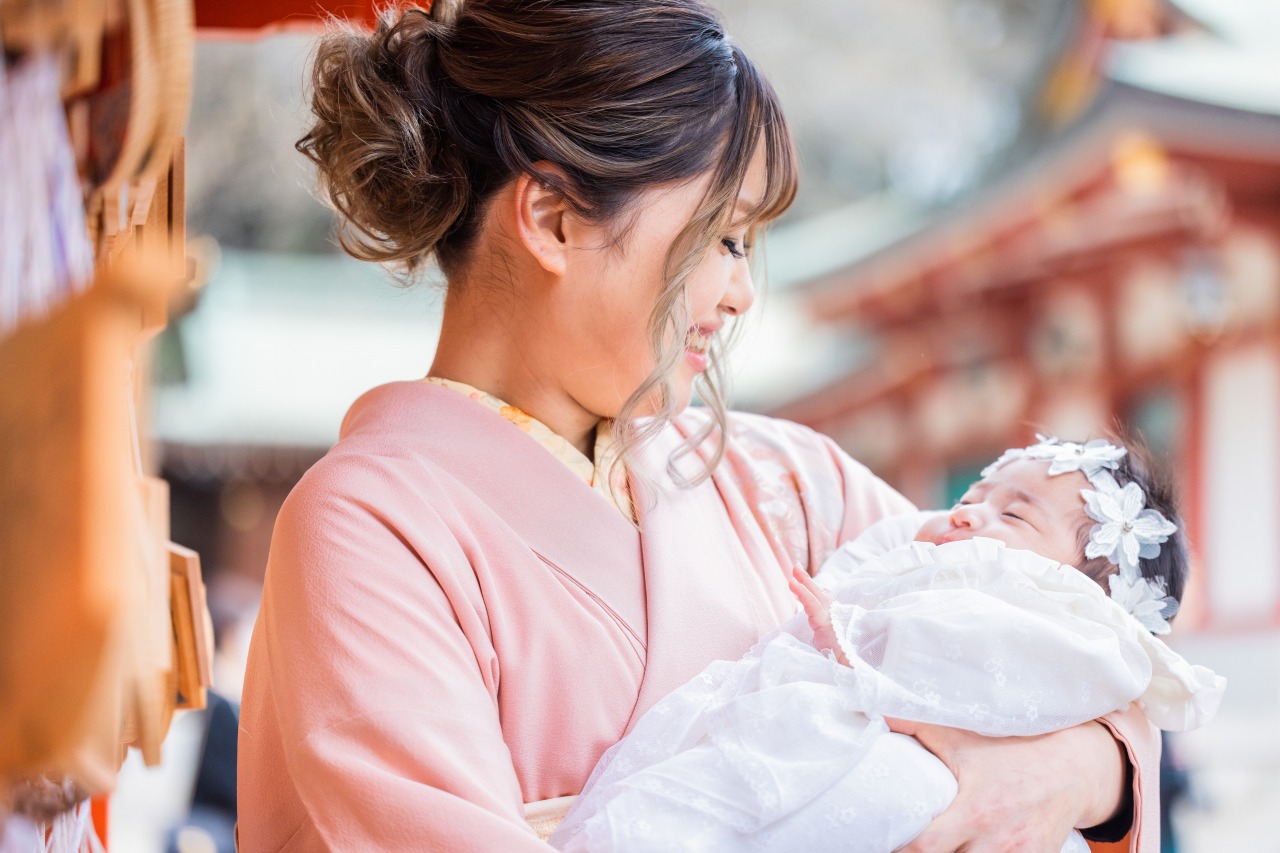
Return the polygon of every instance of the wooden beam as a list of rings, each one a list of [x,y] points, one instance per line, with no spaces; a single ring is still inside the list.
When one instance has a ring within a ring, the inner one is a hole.
[[[346,0],[232,0],[195,0],[195,25],[203,36],[209,31],[238,31],[242,35],[259,35],[263,32],[298,29],[320,29],[332,16],[352,23],[372,26],[376,19],[373,2],[352,2]]]

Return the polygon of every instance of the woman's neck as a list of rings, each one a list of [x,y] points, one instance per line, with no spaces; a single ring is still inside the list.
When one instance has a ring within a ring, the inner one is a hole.
[[[579,405],[537,358],[547,341],[529,341],[529,334],[538,327],[535,319],[523,317],[517,322],[503,322],[503,317],[511,318],[519,312],[494,312],[491,303],[483,314],[470,311],[466,300],[451,298],[446,299],[440,339],[429,375],[461,382],[490,394],[532,416],[566,440],[591,460],[594,455],[594,444],[600,417]]]

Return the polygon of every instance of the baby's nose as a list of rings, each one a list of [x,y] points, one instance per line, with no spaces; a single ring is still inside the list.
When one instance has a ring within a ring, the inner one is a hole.
[[[981,526],[984,515],[982,505],[977,503],[959,505],[952,511],[950,519],[953,526],[959,528],[975,528]]]

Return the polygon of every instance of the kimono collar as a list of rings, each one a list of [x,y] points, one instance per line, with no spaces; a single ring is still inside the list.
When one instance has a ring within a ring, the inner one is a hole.
[[[548,563],[561,570],[618,614],[643,642],[645,631],[645,594],[639,530],[514,423],[448,389],[423,381],[401,381],[379,386],[365,393],[353,404],[342,424],[340,443],[353,443],[361,453],[423,459],[454,480],[493,513],[487,524],[499,522]],[[460,506],[475,506],[456,495]]]
[[[489,393],[468,384],[440,377],[427,376],[422,381],[452,390],[495,412],[517,426],[561,462],[627,519],[634,522],[635,516],[626,481],[626,470],[621,466],[613,466],[613,440],[610,420],[602,420],[597,428],[594,449],[594,462],[566,439],[532,416]]]

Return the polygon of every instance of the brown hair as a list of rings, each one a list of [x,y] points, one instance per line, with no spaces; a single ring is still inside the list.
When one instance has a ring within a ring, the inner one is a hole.
[[[297,148],[317,165],[322,187],[345,221],[339,240],[356,258],[396,264],[411,275],[434,256],[447,277],[464,267],[474,246],[486,203],[504,184],[524,173],[560,193],[578,214],[598,222],[619,222],[639,190],[709,174],[711,180],[701,203],[668,252],[664,268],[666,284],[648,320],[657,368],[623,405],[614,426],[621,457],[675,414],[669,376],[682,357],[688,318],[683,316],[685,279],[726,228],[751,159],[759,148],[766,158],[767,192],[748,220],[757,225],[779,216],[794,198],[796,179],[793,146],[774,91],[740,49],[727,39],[717,12],[699,0],[436,0],[432,11],[384,12],[373,34],[338,29],[324,36],[317,49],[312,76],[314,123]],[[725,417],[717,350],[698,391],[715,416],[693,445],[718,432],[717,446],[699,480],[706,476],[723,455]],[[659,417],[636,422],[635,413],[654,403]],[[544,161],[560,171],[537,168]]]

